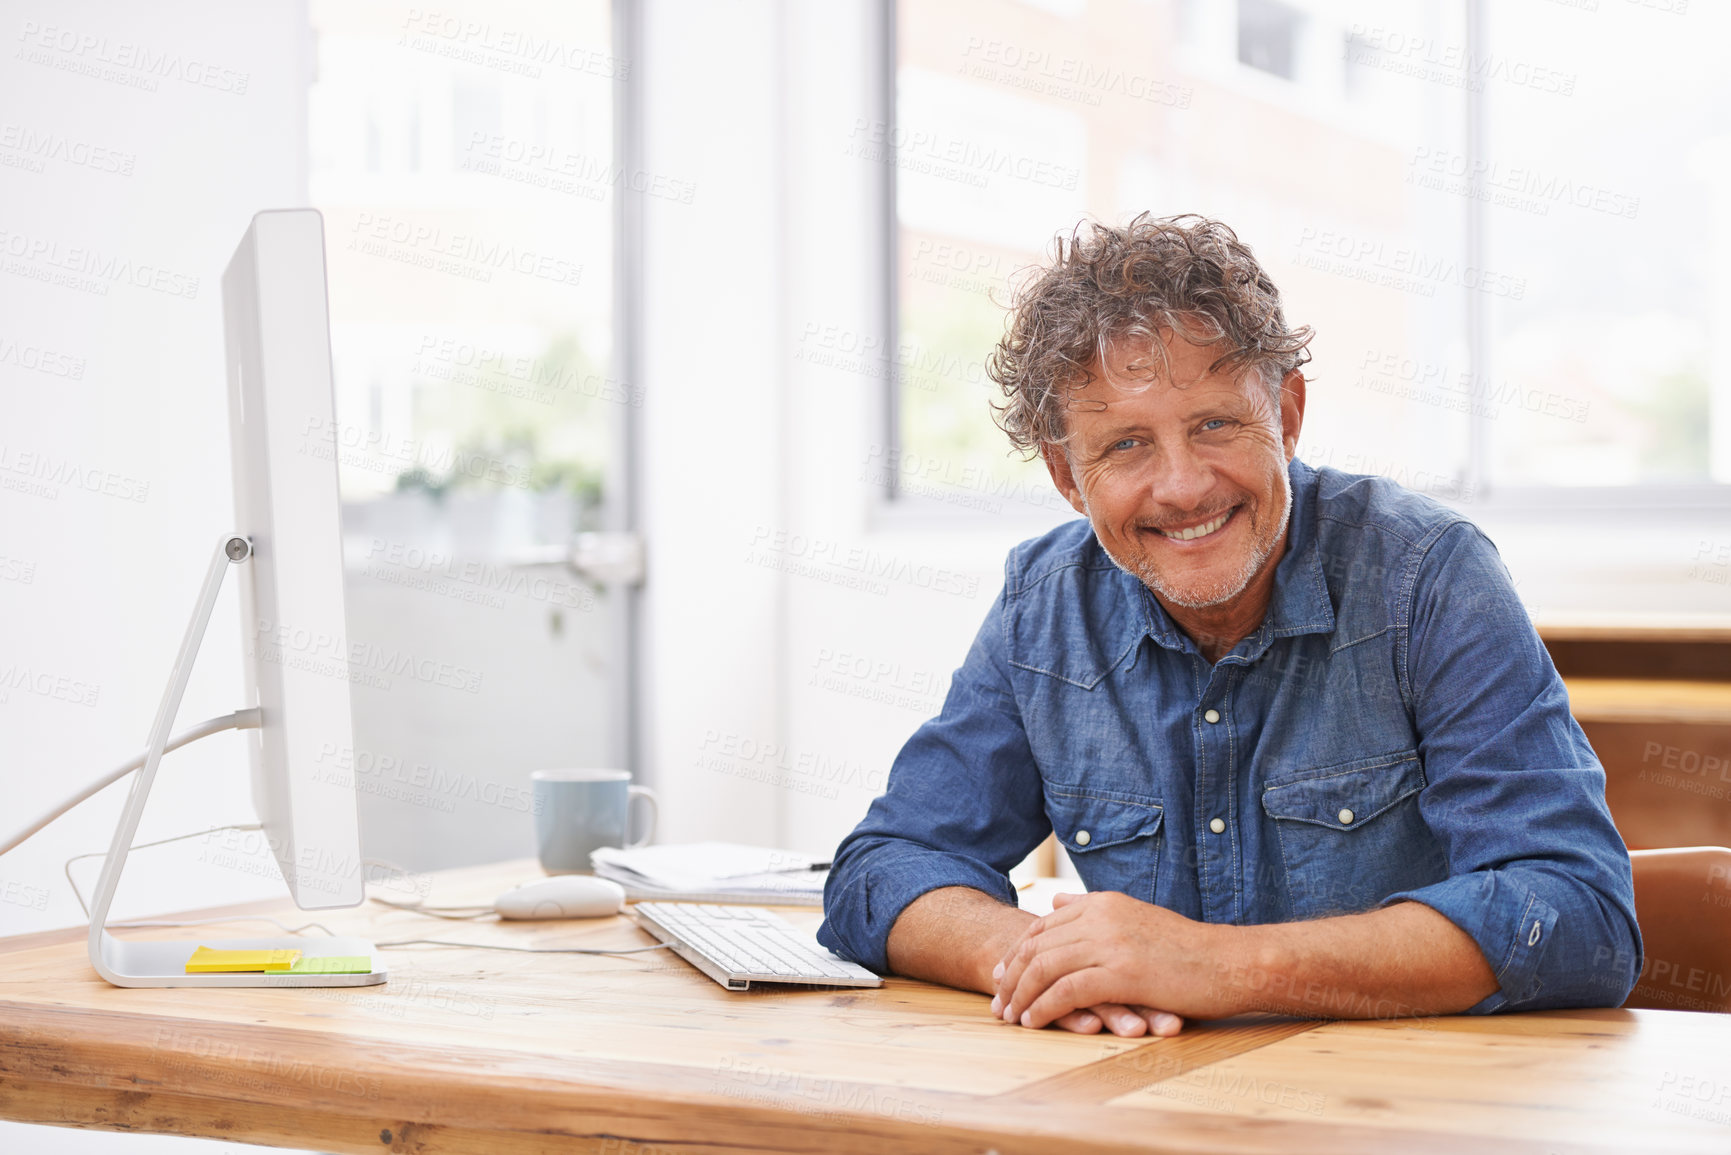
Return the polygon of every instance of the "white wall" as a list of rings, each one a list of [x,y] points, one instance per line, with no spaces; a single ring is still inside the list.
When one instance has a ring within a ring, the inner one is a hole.
[[[214,544],[232,521],[220,295],[220,273],[258,208],[305,203],[304,93],[310,54],[299,0],[224,6],[186,0],[149,6],[90,2],[43,5],[0,0],[6,63],[0,70],[0,253],[0,555],[0,609],[0,781],[8,830],[141,749]],[[107,848],[123,793],[112,788],[0,862],[1,934],[82,920],[59,869],[70,854]],[[224,734],[166,760],[139,835],[141,841],[253,818],[238,738]],[[191,843],[137,854],[120,892],[117,913],[279,891],[281,883],[236,871],[213,872],[184,898],[171,863],[195,864],[202,846]],[[219,606],[180,715],[184,724],[234,709],[241,694],[237,604],[231,584]],[[24,368],[19,359],[30,349],[53,349],[83,369],[76,379]],[[66,265],[84,268],[73,288],[34,279],[69,274]],[[168,63],[155,72],[135,63],[145,55]]]
[[[763,0],[712,3],[649,3],[644,18],[645,170],[686,175],[698,188],[690,206],[650,197],[646,206],[642,524],[649,550],[640,677],[647,709],[642,744],[647,774],[665,800],[661,837],[674,841],[720,836],[771,843],[776,838],[779,790],[754,778],[750,763],[715,762],[732,734],[757,744],[774,739],[782,726],[775,680],[782,645],[782,581],[775,572],[741,564],[756,526],[781,519],[780,415],[785,388],[779,179],[782,157],[778,6]]]
[[[651,578],[646,592],[645,749],[664,802],[665,837],[756,839],[827,855],[882,788],[890,759],[912,730],[933,711],[999,587],[1005,551],[1052,521],[992,519],[905,529],[879,519],[867,458],[880,422],[882,350],[837,365],[822,355],[826,342],[879,339],[882,211],[878,162],[849,154],[861,121],[875,118],[874,5],[861,0],[815,5],[681,0],[650,5],[646,49],[648,168],[701,173],[693,206],[651,205],[647,226],[647,424],[642,465]]]

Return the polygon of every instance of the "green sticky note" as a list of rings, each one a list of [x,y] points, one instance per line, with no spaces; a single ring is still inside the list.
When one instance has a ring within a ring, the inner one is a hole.
[[[307,957],[303,956],[290,966],[287,973],[294,974],[362,974],[371,973],[372,967],[369,956],[335,956]]]

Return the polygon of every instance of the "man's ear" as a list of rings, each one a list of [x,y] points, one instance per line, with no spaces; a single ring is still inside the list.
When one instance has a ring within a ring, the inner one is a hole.
[[[1051,442],[1040,442],[1039,450],[1054,484],[1078,513],[1086,515],[1087,511],[1083,496],[1072,471],[1068,456],[1062,446]]]
[[[1282,381],[1280,405],[1281,409],[1281,424],[1285,456],[1289,463],[1294,457],[1301,432],[1305,408],[1307,383],[1302,371],[1295,369],[1286,374]]]

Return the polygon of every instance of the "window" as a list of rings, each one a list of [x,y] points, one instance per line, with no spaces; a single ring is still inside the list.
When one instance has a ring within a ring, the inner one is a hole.
[[[1419,82],[1380,68],[1348,85],[1347,23],[1286,5],[1193,0],[1183,4],[1093,5],[1071,16],[1004,0],[974,0],[956,5],[899,4],[896,101],[898,265],[899,440],[890,453],[897,501],[977,509],[982,486],[1010,497],[1000,507],[1049,511],[1061,503],[1040,465],[1012,458],[987,406],[997,393],[983,372],[1020,272],[1044,257],[1054,234],[1088,216],[1121,223],[1138,213],[1199,213],[1225,220],[1250,244],[1286,294],[1288,317],[1316,326],[1317,398],[1307,425],[1306,451],[1323,464],[1393,475],[1433,495],[1459,494],[1470,429],[1466,414],[1416,404],[1379,386],[1378,365],[1458,361],[1463,355],[1464,312],[1453,257],[1464,244],[1459,205],[1421,197],[1409,181],[1411,158],[1425,149],[1460,150],[1463,120],[1460,88]],[[1447,4],[1413,1],[1382,6],[1447,29]],[[1242,45],[1285,44],[1243,64]],[[1239,22],[1246,10],[1260,15],[1254,27]]]
[[[615,181],[611,141],[613,71],[605,3],[547,4],[519,11],[519,22],[334,0],[313,5],[319,57],[309,119],[312,200],[325,212],[333,299],[333,339],[346,453],[342,475],[346,498],[356,501],[409,492],[514,495],[559,522],[559,539],[591,518],[608,464],[611,419],[628,394],[609,375],[612,197]]]
[[[1722,63],[1729,26],[1724,5],[1602,3],[1593,11],[1567,5],[1486,3],[1486,38],[1485,145],[1470,186],[1457,163],[1425,166],[1438,197],[1478,196],[1485,217],[1486,267],[1517,279],[1520,292],[1492,294],[1484,362],[1487,469],[1497,482],[1529,485],[1620,486],[1731,481],[1731,332],[1731,293],[1723,285],[1731,226],[1731,134],[1722,110],[1731,105],[1731,86]]]
[[[517,853],[528,770],[541,765],[607,764],[616,748],[620,605],[556,560],[578,530],[597,528],[625,412],[642,399],[611,370],[614,196],[626,178],[613,158],[614,102],[627,65],[613,57],[606,0],[529,2],[504,9],[413,9],[376,0],[313,0],[318,72],[309,96],[310,193],[325,215],[350,634],[387,672],[354,682],[357,775],[372,853],[421,868]]]
[[[1714,274],[1731,255],[1731,142],[1717,111],[1731,104],[1731,78],[1715,64],[1731,15],[1703,5],[1454,0],[1324,3],[1319,0],[1181,0],[1054,9],[1006,0],[896,5],[897,417],[884,460],[898,467],[885,483],[896,502],[977,507],[968,492],[987,484],[1049,504],[1043,469],[1010,459],[987,406],[996,393],[983,371],[1021,270],[1045,258],[1053,234],[1088,216],[1121,224],[1139,211],[1219,217],[1249,243],[1284,293],[1288,319],[1314,325],[1311,403],[1300,453],[1312,463],[1389,476],[1433,497],[1474,503],[1520,487],[1673,485],[1731,480],[1731,355],[1731,294]]]

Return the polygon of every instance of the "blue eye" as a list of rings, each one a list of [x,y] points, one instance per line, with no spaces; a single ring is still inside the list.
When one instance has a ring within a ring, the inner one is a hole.
[[[1111,447],[1115,450],[1121,450],[1132,446],[1136,444],[1135,439],[1127,438],[1116,443]]]
[[[1228,423],[1226,419],[1211,419],[1203,424],[1202,428],[1206,431],[1213,431],[1225,427]]]

